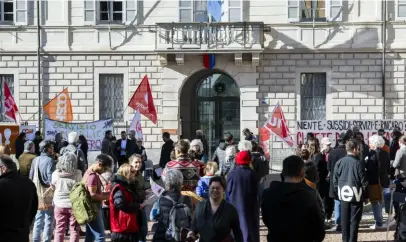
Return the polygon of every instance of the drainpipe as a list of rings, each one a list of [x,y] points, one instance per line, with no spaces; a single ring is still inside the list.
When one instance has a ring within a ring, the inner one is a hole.
[[[38,84],[37,82],[38,90],[38,130],[41,131],[41,116],[42,112],[41,93],[41,58],[40,54],[41,50],[41,29],[40,25],[41,21],[40,6],[40,0],[36,0],[37,26],[37,40],[38,44],[37,49],[37,72]]]
[[[382,20],[383,18],[382,27],[382,75],[382,83],[381,81],[382,89],[382,119],[385,119],[385,97],[386,69],[386,39],[387,19],[387,3],[386,1],[382,1]]]

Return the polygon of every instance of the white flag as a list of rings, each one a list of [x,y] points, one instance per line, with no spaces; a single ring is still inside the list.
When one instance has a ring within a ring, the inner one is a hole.
[[[134,130],[135,132],[135,138],[138,139],[143,139],[143,134],[141,124],[141,119],[140,112],[137,110],[134,116],[130,126],[129,131]]]

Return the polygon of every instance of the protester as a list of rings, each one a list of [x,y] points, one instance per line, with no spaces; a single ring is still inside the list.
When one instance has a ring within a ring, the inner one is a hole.
[[[62,155],[66,152],[70,152],[75,154],[77,158],[77,169],[81,171],[83,175],[86,171],[87,167],[85,156],[82,150],[77,147],[78,142],[79,138],[79,134],[76,132],[70,132],[68,135],[68,146],[61,148],[60,153]]]
[[[396,186],[395,192],[399,192],[406,193],[404,187],[406,187],[406,181],[405,183],[406,175],[406,136],[402,136],[399,140],[399,143],[400,147],[396,153],[395,158],[392,164],[392,167],[397,170],[396,171],[395,175],[396,179],[396,183],[398,183]],[[400,214],[399,207],[399,202],[394,201],[393,204],[395,212],[394,220],[392,221],[391,222],[390,226],[396,225],[396,221]]]
[[[335,165],[339,160],[347,155],[347,150],[346,152],[345,143],[350,138],[343,133],[339,136],[338,142],[338,146],[332,151],[330,153],[328,157],[327,168],[328,172],[329,186],[330,184],[329,194],[330,198],[334,199],[334,214],[335,226],[336,224],[335,230],[339,232],[341,231],[341,211],[340,213],[341,204],[338,198],[336,193],[334,192],[333,177],[335,166]]]
[[[167,171],[164,181],[165,186],[165,190],[161,196],[161,198],[156,201],[153,206],[150,213],[150,220],[157,223],[153,227],[155,229],[152,241],[155,242],[164,242],[168,241],[166,234],[169,225],[170,217],[170,212],[175,203],[184,204],[190,208],[192,207],[192,202],[190,198],[186,196],[181,195],[181,189],[184,182],[183,180],[184,178],[183,174],[179,170],[173,169]]]
[[[142,157],[142,161],[145,162],[147,160],[147,156],[145,148],[143,145],[143,141],[142,138],[137,138],[136,140],[136,144],[134,152],[134,154],[138,154],[139,155]]]
[[[323,220],[324,222],[325,216],[325,211],[323,201],[317,189],[317,187],[318,179],[319,179],[316,166],[311,162],[307,162],[309,163],[305,163],[304,168],[305,177],[304,178],[305,183],[309,186],[316,196],[318,204],[320,208]]]
[[[384,129],[379,129],[378,131],[378,135],[382,137],[385,141],[385,146],[381,148],[384,150],[389,153],[390,153],[390,147],[389,149],[390,144],[389,140],[385,137],[385,133],[386,133]]]
[[[273,181],[263,194],[262,209],[262,220],[268,229],[268,233],[267,237],[269,241],[298,242],[318,242],[323,241],[325,235],[324,224],[324,220],[314,192],[303,182],[304,174],[304,162],[299,156],[289,156],[283,160],[282,174],[283,182]]]
[[[253,206],[254,204],[258,204],[258,193],[259,179],[254,170],[250,168],[252,158],[249,151],[240,151],[237,155],[235,160],[236,160],[237,167],[228,173],[227,179],[226,200],[230,203],[237,209],[239,216],[240,224],[243,236],[243,241],[248,242],[259,242],[259,206]]]
[[[55,136],[54,151],[55,153],[60,154],[60,150],[64,145],[63,138],[61,133],[57,133]]]
[[[107,130],[106,132],[105,130],[105,136],[102,142],[101,151],[101,153],[106,154],[112,157],[113,157],[114,151],[113,153],[112,144],[111,146],[113,135],[111,130]]]
[[[52,184],[55,188],[55,191],[53,201],[55,207],[54,211],[55,215],[56,226],[55,231],[55,242],[63,242],[65,235],[65,229],[67,225],[67,221],[69,223],[70,233],[70,242],[79,242],[79,234],[80,228],[73,214],[72,208],[72,204],[70,200],[69,195],[75,183],[81,181],[82,177],[81,171],[77,169],[77,158],[75,154],[70,152],[65,152],[58,160],[56,165],[56,169],[52,175]]]
[[[256,138],[252,132],[247,128],[246,127],[243,131],[243,135],[245,136],[245,140],[250,141],[256,141]]]
[[[21,155],[20,156],[18,160],[19,164],[19,171],[21,176],[29,177],[29,174],[30,172],[33,159],[38,156],[35,153],[35,146],[34,142],[30,141],[26,141],[24,145],[24,153]]]
[[[192,139],[190,150],[193,151],[195,158],[196,159],[205,163],[207,162],[207,156],[205,156],[204,151],[204,147],[202,141],[199,139],[194,139],[193,141]]]
[[[369,138],[370,155],[367,158],[366,169],[366,173],[368,181],[368,194],[375,220],[375,224],[370,227],[372,229],[379,229],[383,228],[382,204],[381,203],[383,198],[382,195],[382,188],[386,188],[389,189],[389,175],[388,177],[390,163],[389,158],[389,154],[381,149],[385,144],[385,141],[380,135],[374,135]]]
[[[310,162],[311,162],[310,155],[310,153],[308,149],[303,149],[303,148],[299,150],[298,149],[297,156],[299,156],[305,163]]]
[[[159,166],[163,169],[165,168],[167,163],[172,160],[170,154],[171,156],[171,153],[174,149],[174,142],[170,139],[170,135],[167,131],[162,134],[162,138],[164,142],[164,145],[162,146],[160,159],[159,164]]]
[[[100,179],[102,183],[102,193],[104,193],[106,194],[111,192],[112,185],[111,182],[113,178],[114,173],[110,170],[108,170],[100,174]],[[102,203],[102,214],[104,226],[105,230],[110,230],[110,211],[109,202],[108,200],[104,200]]]
[[[83,152],[85,160],[85,164],[88,165],[88,153],[89,147],[88,149],[88,144],[87,140],[84,135],[79,135],[78,144],[78,149],[79,149]]]
[[[206,157],[207,160],[209,156],[209,150],[208,141],[206,139],[204,132],[201,130],[196,130],[196,139],[198,139],[202,142],[203,146],[202,153],[203,151],[203,153]]]
[[[111,170],[113,161],[111,157],[105,154],[100,154],[96,157],[95,164],[94,164],[88,168],[83,177],[83,180],[85,183],[92,199],[93,205],[97,211],[97,215],[95,220],[90,222],[91,223],[86,224],[86,231],[85,242],[89,242],[93,241],[98,242],[105,242],[105,231],[101,208],[101,204],[104,200],[108,200],[110,193],[103,193],[101,188],[102,183],[99,176],[107,171]]]
[[[343,242],[354,242],[358,241],[358,234],[359,224],[362,217],[363,205],[367,193],[368,181],[365,172],[364,162],[359,162],[360,148],[358,141],[352,139],[347,141],[345,145],[346,147],[347,155],[336,163],[333,176],[333,182],[334,190],[337,191],[337,196],[341,203],[341,216],[342,238]]]
[[[209,193],[209,199],[199,202],[195,214],[192,224],[192,228],[187,237],[196,239],[196,235],[200,235],[199,241],[204,242],[218,242],[227,241],[244,242],[239,222],[239,219],[237,211],[234,206],[224,200],[223,197],[226,187],[226,183],[222,177],[216,176],[215,177],[211,177],[208,184],[210,188]]]
[[[327,188],[326,193],[323,200],[324,204],[325,212],[327,221],[331,223],[332,215],[334,208],[334,199],[329,196],[330,182],[330,180],[327,173],[326,182]],[[332,146],[331,148],[332,143],[328,137],[324,137],[321,141],[321,153],[324,155],[323,159],[326,163],[327,164],[326,168],[328,173],[328,159],[329,155],[332,150]]]
[[[145,181],[144,177],[142,175],[142,157],[138,154],[134,154],[129,158],[129,162],[132,167],[135,171],[135,184],[131,188],[137,196],[137,202],[140,204],[144,203],[147,197],[147,194],[151,192],[151,187],[150,183]],[[148,225],[147,216],[145,208],[140,209],[138,216],[140,228],[139,233],[140,241],[146,241],[146,237],[148,233]]]
[[[38,204],[38,198],[35,185],[32,181],[25,177],[22,177],[18,175],[16,164],[14,162],[8,155],[0,155],[0,237],[2,241],[28,242],[29,240],[30,227],[37,212]]]
[[[15,141],[15,156],[18,161],[20,155],[24,152],[24,145],[26,141],[26,134],[23,132],[21,132]]]
[[[38,156],[40,155],[40,151],[39,146],[40,142],[44,141],[43,140],[42,135],[41,137],[41,133],[40,131],[36,131],[35,133],[35,137],[33,141],[35,145],[35,154],[39,155]]]
[[[356,132],[358,133],[354,133],[354,135],[355,139],[359,141],[360,145],[360,159],[363,163],[369,155],[369,148],[367,144],[365,144],[364,135],[360,132]]]
[[[220,166],[219,173],[222,176],[227,176],[228,173],[234,169],[236,165],[235,162],[236,151],[235,146],[228,146],[225,151],[225,157],[224,161],[220,161],[219,168]]]
[[[224,134],[224,139],[222,140],[220,140],[219,145],[218,147],[213,155],[212,160],[216,162],[218,163],[216,164],[220,164],[220,163],[225,161],[225,150],[228,146],[233,145],[234,141],[234,138],[232,134],[228,132]]]
[[[325,160],[324,156],[320,151],[320,146],[318,143],[318,139],[316,139],[312,138],[308,140],[308,149],[310,154],[310,158],[314,164],[317,169],[319,179],[317,183],[317,189],[319,194],[322,199],[328,194],[329,186],[328,188],[327,177],[328,175],[327,164]]]
[[[51,186],[52,182],[52,174],[55,170],[55,162],[52,157],[54,152],[53,147],[53,142],[45,140],[40,143],[40,147],[41,155],[33,160],[30,171],[30,179],[33,181],[35,173],[38,173],[38,177],[41,183],[45,187]],[[39,242],[41,237],[41,233],[43,233],[42,238],[44,242],[50,242],[52,235],[52,225],[54,217],[54,210],[51,206],[45,210],[38,210],[35,219],[33,233],[33,242]],[[35,169],[38,167],[38,170]]]
[[[115,153],[116,156],[118,161],[118,167],[125,163],[128,163],[128,158],[131,151],[131,142],[127,137],[127,135],[125,131],[122,131],[121,134],[121,139],[117,140],[116,144]]]
[[[196,194],[201,197],[205,199],[208,199],[209,195],[209,182],[212,177],[214,177],[218,170],[218,168],[217,163],[210,161],[206,164],[206,165],[204,173],[205,173],[205,176],[201,177],[196,188]]]
[[[110,213],[111,241],[114,242],[120,242],[124,241],[133,242],[138,241],[141,223],[138,216],[139,212],[146,205],[140,204],[139,205],[137,196],[130,188],[130,183],[135,181],[136,171],[130,164],[122,164],[118,170],[113,182],[113,188],[109,199]]]

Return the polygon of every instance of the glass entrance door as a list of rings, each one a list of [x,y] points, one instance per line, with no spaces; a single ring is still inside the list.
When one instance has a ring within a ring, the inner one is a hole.
[[[227,75],[221,74],[214,74],[202,80],[198,87],[197,94],[197,115],[196,119],[199,124],[198,126],[206,135],[209,145],[209,160],[220,142],[225,132],[229,132],[234,135],[236,142],[238,142],[240,137],[240,96],[238,87],[232,78]]]

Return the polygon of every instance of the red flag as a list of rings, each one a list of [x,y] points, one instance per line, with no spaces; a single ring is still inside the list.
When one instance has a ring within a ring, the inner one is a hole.
[[[142,81],[136,90],[129,102],[128,106],[129,106],[135,110],[139,109],[139,112],[145,116],[155,124],[156,124],[157,120],[157,116],[149,83],[147,75],[145,75]]]
[[[275,107],[271,116],[269,120],[265,123],[263,127],[265,128],[275,135],[279,137],[290,146],[293,146],[294,142],[289,130],[288,126],[281,107],[279,103],[275,106]]]
[[[4,98],[4,102],[5,116],[10,119],[16,121],[16,112],[18,112],[18,109],[14,99],[6,82],[3,76],[3,82]]]

